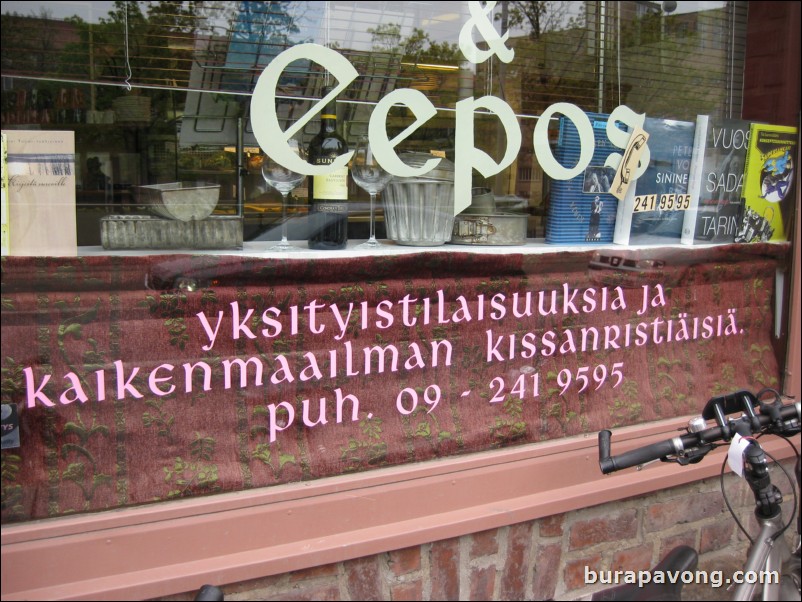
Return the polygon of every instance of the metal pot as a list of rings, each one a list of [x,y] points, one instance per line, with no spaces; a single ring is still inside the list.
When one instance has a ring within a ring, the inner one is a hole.
[[[210,184],[199,182],[174,182],[160,184],[140,186],[138,189],[141,202],[147,205],[152,212],[161,217],[185,222],[204,220],[210,216],[218,203],[220,190],[220,184]]]

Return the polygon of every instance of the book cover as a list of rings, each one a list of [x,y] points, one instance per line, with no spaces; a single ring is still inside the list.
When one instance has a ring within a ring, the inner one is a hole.
[[[7,143],[8,213],[8,254],[19,256],[77,256],[76,195],[74,131],[18,130],[3,130]]]
[[[735,237],[741,212],[745,164],[750,134],[750,122],[738,119],[716,119],[706,115],[698,115],[696,126],[693,159],[691,165],[689,191],[691,205],[685,213],[681,242],[688,245],[708,243],[724,244],[733,242]]]
[[[793,218],[796,180],[795,167],[798,140],[796,127],[754,123],[751,127],[749,148],[747,154],[743,190],[743,206],[734,242],[778,242],[788,240]]]
[[[546,242],[553,244],[602,244],[612,242],[616,211],[618,201],[609,191],[614,174],[614,170],[603,165],[609,153],[621,151],[611,144],[606,133],[609,114],[587,113],[594,132],[595,150],[590,163],[583,173],[571,179],[552,181],[549,208],[546,227]],[[563,166],[575,166],[580,159],[580,142],[578,130],[570,119],[563,116],[560,121],[560,129],[554,156]]]
[[[646,170],[630,187],[623,201],[618,204],[614,238],[615,244],[638,245],[680,244],[685,211],[691,206],[688,191],[690,166],[693,153],[695,126],[694,122],[689,122],[647,117],[642,128],[649,134],[648,142],[649,158]]]

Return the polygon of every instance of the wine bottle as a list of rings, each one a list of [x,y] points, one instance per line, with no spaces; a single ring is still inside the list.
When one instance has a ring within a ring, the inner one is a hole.
[[[348,208],[348,167],[343,167],[325,175],[309,177],[309,192],[310,206],[309,219],[310,227],[308,245],[311,249],[333,250],[345,248],[347,240]],[[333,100],[326,105],[321,115],[320,131],[311,141],[307,152],[308,160],[312,165],[329,165],[339,156],[348,152],[347,143],[337,131],[336,112],[336,104]],[[324,96],[330,92],[332,88],[326,87],[322,90]]]

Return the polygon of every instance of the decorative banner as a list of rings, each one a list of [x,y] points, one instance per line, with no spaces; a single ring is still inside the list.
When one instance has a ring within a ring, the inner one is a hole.
[[[18,404],[20,447],[3,452],[3,523],[300,481],[563,437],[692,413],[710,396],[730,390],[779,384],[780,368],[772,347],[774,273],[787,261],[788,245],[732,245],[713,248],[500,255],[440,252],[353,258],[311,259],[193,256],[57,258],[6,258],[3,262],[2,402]]]

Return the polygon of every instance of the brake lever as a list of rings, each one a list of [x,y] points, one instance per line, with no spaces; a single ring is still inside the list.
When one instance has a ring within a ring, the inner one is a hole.
[[[666,462],[671,462],[676,463],[682,466],[686,466],[690,464],[694,464],[700,462],[708,453],[714,449],[713,444],[705,444],[695,448],[684,451],[682,454],[668,458],[662,458],[661,461]]]

